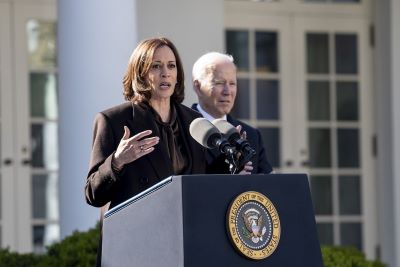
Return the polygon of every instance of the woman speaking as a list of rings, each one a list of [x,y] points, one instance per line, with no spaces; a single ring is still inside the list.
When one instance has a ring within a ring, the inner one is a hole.
[[[184,97],[184,76],[182,64],[175,46],[166,38],[155,38],[142,41],[131,55],[126,73],[123,80],[125,98],[127,102],[111,108],[97,114],[94,124],[93,143],[89,172],[87,177],[85,190],[87,203],[96,207],[101,207],[110,202],[111,208],[169,176],[173,175],[194,174],[205,173],[204,149],[189,135],[189,125],[200,114],[181,104]]]

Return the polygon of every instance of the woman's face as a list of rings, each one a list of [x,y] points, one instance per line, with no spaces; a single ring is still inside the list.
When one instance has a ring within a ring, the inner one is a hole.
[[[151,66],[148,74],[147,75],[147,79],[152,90],[151,100],[160,101],[164,99],[169,99],[174,92],[175,86],[177,82],[177,68],[175,56],[172,50],[167,46],[163,46],[156,49],[154,53]]]

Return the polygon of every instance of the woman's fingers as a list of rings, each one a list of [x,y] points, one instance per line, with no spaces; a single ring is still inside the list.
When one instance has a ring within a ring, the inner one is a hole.
[[[154,146],[152,146],[146,149],[141,150],[141,156],[142,156],[146,155],[150,153],[155,149]]]
[[[141,150],[146,150],[146,149],[155,145],[159,142],[159,138],[160,137],[156,136],[145,138],[143,137],[145,137],[153,133],[152,132],[151,130],[147,130],[137,134],[130,138],[129,139],[129,147],[134,148],[138,148]]]
[[[151,130],[146,130],[139,133],[131,137],[130,136],[130,131],[128,127],[124,125],[124,134],[121,140],[125,140],[126,142],[126,146],[130,148],[132,147],[137,148],[135,147],[143,146],[151,144],[155,144],[158,143],[159,139],[157,136],[143,139],[141,139],[153,133],[152,132]]]
[[[133,161],[139,158],[152,152],[155,148],[154,146],[159,143],[159,137],[149,137],[151,138],[146,138],[140,141],[137,141],[135,144],[131,145],[128,155],[130,157],[130,161],[129,162]]]
[[[151,130],[146,130],[135,135],[130,138],[130,131],[128,127],[124,125],[124,134],[120,142],[114,155],[114,159],[118,166],[124,165],[133,161],[147,154],[152,152],[155,148],[154,147],[159,141],[159,137],[155,136],[153,137],[143,138],[153,133]]]
[[[151,130],[147,130],[143,131],[135,135],[130,138],[129,137],[129,142],[136,141],[137,141],[143,138],[144,137],[149,135],[153,133],[152,132]]]
[[[138,141],[137,140],[136,146],[140,148],[141,150],[145,150],[149,148],[149,147],[153,147],[154,145],[158,144],[159,140],[159,137],[149,137],[151,138],[146,138],[142,140]]]
[[[126,126],[124,126],[124,134],[122,138],[124,140],[128,139],[130,136],[130,131],[128,127]]]

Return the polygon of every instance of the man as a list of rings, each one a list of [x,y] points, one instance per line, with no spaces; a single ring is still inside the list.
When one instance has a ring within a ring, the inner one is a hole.
[[[229,114],[233,107],[237,91],[236,67],[232,56],[216,52],[210,52],[202,56],[194,63],[192,73],[193,87],[198,97],[199,104],[193,104],[192,108],[200,112],[202,116],[210,121],[221,118],[226,120],[233,125],[240,131],[243,129],[242,135],[247,139],[250,145],[257,153],[245,167],[243,171],[246,173],[268,173],[272,172],[272,168],[267,159],[260,132],[256,129],[230,116]],[[229,166],[225,161],[225,157],[216,149],[212,149],[207,151],[207,173],[229,173]]]

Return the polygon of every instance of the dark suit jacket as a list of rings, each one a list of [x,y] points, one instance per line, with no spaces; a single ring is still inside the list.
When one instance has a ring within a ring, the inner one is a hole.
[[[124,133],[124,125],[129,128],[131,136],[148,129],[153,131],[152,136],[159,136],[159,131],[151,111],[147,108],[138,105],[134,105],[130,102],[126,102],[97,114],[94,123],[93,140],[89,171],[86,179],[85,194],[87,203],[96,207],[101,207],[100,226],[102,229],[102,221],[104,213],[109,209],[119,204],[167,177],[174,175],[172,164],[169,158],[165,147],[160,143],[156,145],[154,151],[126,165],[121,173],[116,173],[111,166],[111,160]],[[202,115],[180,104],[174,104],[176,110],[180,133],[182,137],[188,158],[188,165],[187,174],[205,174],[205,149],[192,138],[189,133],[189,128],[190,124],[193,120]],[[96,266],[101,266],[102,237],[100,237],[97,255]]]
[[[251,159],[253,166],[252,174],[260,173],[267,174],[272,172],[272,167],[268,161],[263,143],[260,132],[256,129],[234,118],[228,114],[227,117],[227,121],[236,127],[236,126],[241,125],[243,130],[247,132],[247,139],[251,147],[256,151],[256,155]],[[206,168],[207,173],[229,174],[229,165],[225,161],[225,156],[220,153],[218,149],[209,149],[206,154],[207,165]],[[191,109],[198,111],[197,104],[193,104]]]
[[[96,114],[97,115],[94,122],[94,128],[93,143],[89,170],[86,181],[85,191],[87,203],[98,208],[110,203],[106,209],[111,208],[119,204],[167,177],[174,175],[172,164],[169,158],[165,147],[160,143],[156,145],[154,151],[126,165],[121,173],[116,173],[111,166],[111,159],[124,133],[123,125],[126,125],[130,130],[131,136],[148,129],[153,131],[152,136],[158,135],[159,131],[153,116],[149,109],[144,108],[143,105],[133,105],[130,101]],[[187,174],[200,174],[205,173],[205,149],[195,141],[189,134],[189,128],[191,121],[202,115],[180,104],[175,104],[180,131],[188,157],[188,161],[189,165]]]

